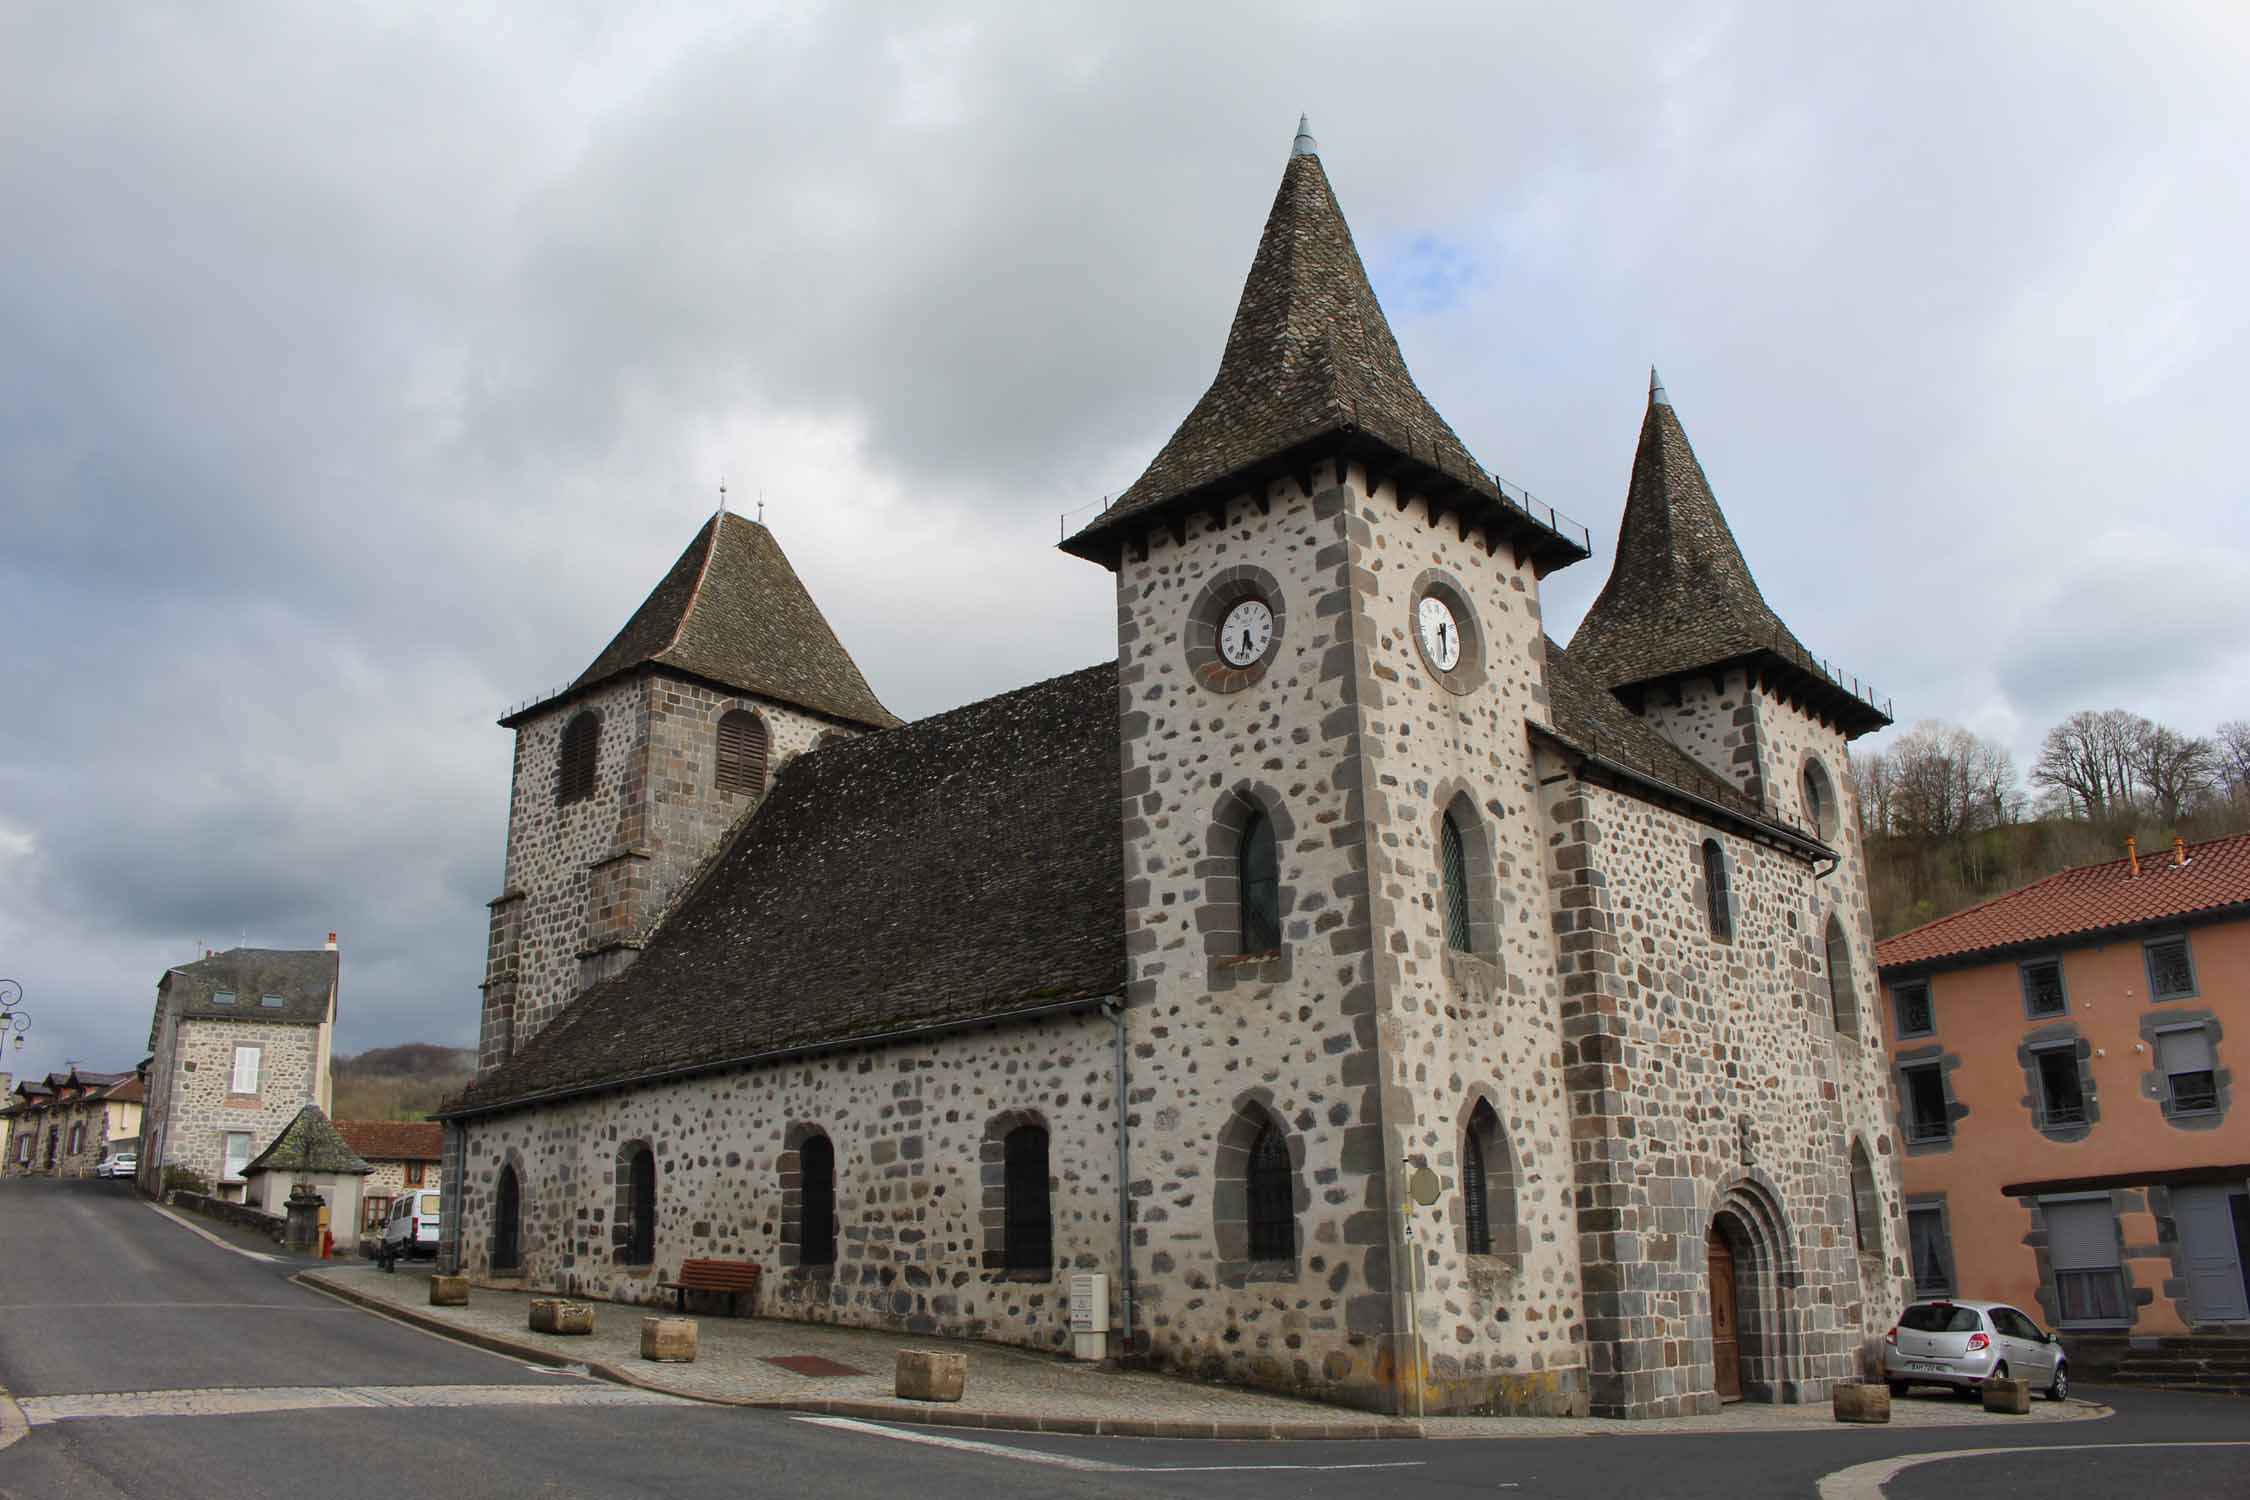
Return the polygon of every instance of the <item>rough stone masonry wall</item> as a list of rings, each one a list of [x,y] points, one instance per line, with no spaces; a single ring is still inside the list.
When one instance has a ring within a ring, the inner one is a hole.
[[[1565,1060],[1572,1100],[1594,1414],[1654,1417],[1716,1409],[1705,1241],[1722,1206],[1747,1239],[1737,1248],[1746,1392],[1753,1398],[1811,1402],[1858,1373],[1860,1346],[1896,1312],[1903,1255],[1870,1287],[1855,1243],[1848,1162],[1853,1139],[1890,1164],[1881,1064],[1833,1033],[1811,927],[1822,902],[1809,863],[1599,786],[1566,778],[1544,793],[1564,981]],[[1705,912],[1699,846],[1716,836],[1725,850],[1738,909],[1732,942],[1714,938]],[[1902,1247],[1894,1165],[1886,1171],[1886,1244]]]
[[[1146,1348],[1162,1364],[1202,1376],[1292,1390],[1388,1411],[1403,1399],[1392,1291],[1392,1223],[1365,841],[1366,821],[1350,576],[1357,495],[1328,464],[1268,486],[1264,510],[1247,495],[1190,522],[1184,543],[1161,531],[1123,560],[1117,575],[1132,1080],[1134,1247]],[[1236,692],[1221,692],[1199,680],[1191,658],[1190,613],[1206,589],[1237,565],[1258,569],[1284,618],[1261,678]],[[1285,1130],[1294,1174],[1297,1256],[1288,1263],[1248,1260],[1241,1161],[1262,1119]],[[1270,957],[1240,954],[1231,830],[1242,798],[1254,799],[1276,826],[1283,941]]]
[[[459,1254],[470,1275],[490,1275],[494,1192],[503,1163],[519,1171],[523,1276],[532,1285],[637,1304],[672,1300],[658,1285],[690,1257],[748,1258],[763,1267],[759,1314],[1060,1349],[1068,1342],[1068,1271],[1115,1268],[1118,1200],[1112,1027],[1096,1013],[986,1028],[928,1042],[836,1054],[624,1091],[466,1122]],[[1035,1281],[985,1264],[1000,1178],[985,1146],[995,1129],[1031,1121],[1049,1129],[1055,1272]],[[832,1140],[836,1164],[837,1264],[825,1272],[793,1264],[796,1148],[816,1128]],[[659,1185],[654,1263],[644,1268],[620,1265],[615,1236],[623,1149],[643,1140],[653,1148]]]
[[[1756,800],[1763,800],[1769,789],[1769,759],[1761,739],[1761,720],[1754,690],[1747,673],[1738,667],[1717,675],[1688,675],[1648,689],[1642,706],[1644,714],[1673,744]]]
[[[1388,485],[1358,499],[1352,576],[1360,710],[1368,768],[1374,920],[1389,1155],[1431,1166],[1442,1179],[1439,1202],[1415,1213],[1415,1251],[1423,1272],[1417,1310],[1426,1353],[1429,1410],[1583,1413],[1585,1396],[1577,1232],[1570,1197],[1569,1119],[1561,1082],[1555,967],[1528,721],[1547,722],[1538,577],[1503,544],[1492,550]],[[1513,1195],[1489,1194],[1493,1253],[1470,1254],[1462,1213],[1462,1138],[1479,1101],[1491,1104],[1501,1128],[1497,1155],[1485,1170],[1513,1177]],[[1446,586],[1473,614],[1463,668],[1442,676],[1429,666],[1416,639],[1413,614],[1423,587]],[[1472,953],[1448,948],[1442,912],[1440,818],[1457,808],[1471,862]]]
[[[677,889],[754,802],[716,787],[716,733],[719,717],[738,706],[761,713],[769,732],[768,780],[833,726],[800,711],[650,672],[629,677],[518,726],[504,891],[492,907],[479,1068],[490,1068],[539,1032],[585,985],[627,965]],[[555,801],[557,764],[564,728],[587,708],[601,713],[594,795],[563,806]]]
[[[233,1132],[249,1132],[252,1156],[265,1149],[315,1096],[319,1028],[313,1025],[192,1018],[178,1023],[174,1070],[171,1074],[171,1107],[164,1148],[166,1162],[189,1166],[216,1187],[224,1165],[224,1135]],[[259,1091],[253,1096],[230,1093],[235,1050],[239,1044],[260,1047]]]

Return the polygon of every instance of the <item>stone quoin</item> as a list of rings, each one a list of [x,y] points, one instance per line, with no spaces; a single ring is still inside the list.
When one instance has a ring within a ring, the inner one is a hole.
[[[480,1076],[448,1107],[444,1263],[573,1295],[658,1305],[682,1260],[718,1256],[761,1264],[759,1314],[1064,1350],[1073,1270],[1108,1272],[1113,1345],[1162,1368],[1379,1410],[1675,1416],[1731,1399],[1821,1403],[1862,1374],[1904,1299],[1897,1146],[1870,985],[1872,928],[1845,747],[1888,713],[1803,648],[1763,600],[1663,389],[1651,383],[1611,581],[1567,649],[1545,633],[1541,580],[1590,554],[1586,533],[1490,475],[1412,382],[1307,132],[1299,130],[1213,382],[1144,475],[1062,546],[1113,575],[1116,660],[903,726],[882,708],[762,525],[715,516],[614,644],[564,693],[520,711],[505,889],[493,906]],[[1435,1202],[1406,1211],[1410,1176],[1435,1175]]]

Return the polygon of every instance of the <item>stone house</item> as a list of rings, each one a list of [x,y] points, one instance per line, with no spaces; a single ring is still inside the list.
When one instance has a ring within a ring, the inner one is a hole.
[[[164,1171],[177,1166],[194,1172],[223,1200],[244,1201],[246,1168],[309,1104],[330,1107],[333,1033],[337,1017],[340,956],[332,932],[324,948],[307,950],[231,949],[167,970],[158,983],[151,1031],[139,1186],[153,1196],[162,1193]]]
[[[358,1227],[362,1232],[378,1228],[398,1194],[409,1189],[438,1190],[442,1182],[443,1128],[436,1123],[421,1121],[335,1121],[335,1128],[347,1146],[370,1167],[363,1184]]]
[[[2010,1300],[2066,1332],[2076,1373],[2175,1375],[2221,1358],[2238,1388],[2250,1388],[2242,1341],[2250,1334],[2250,1119],[2232,1107],[2242,1035],[2250,1034],[2250,834],[2073,868],[1885,940],[1877,950],[1892,1042],[1912,1274],[1917,1292]]]
[[[37,1083],[27,1079],[10,1099],[4,1154],[0,1152],[0,1175],[88,1176],[112,1153],[133,1149],[140,1131],[144,1090],[137,1072],[98,1072],[74,1067],[63,1073],[51,1073]]]
[[[1886,1058],[1873,1020],[1872,935],[1845,745],[1888,713],[1799,644],[1759,593],[1665,392],[1651,382],[1611,582],[1566,650],[1543,630],[1541,579],[1590,555],[1586,533],[1479,466],[1408,375],[1309,137],[1299,134],[1211,386],[1142,477],[1063,547],[1108,572],[1119,612],[1115,661],[895,727],[800,586],[764,592],[697,559],[753,554],[796,585],[764,528],[720,515],[570,696],[519,711],[506,891],[495,908],[479,1078],[447,1108],[447,1261],[581,1294],[644,1302],[686,1256],[748,1257],[768,1267],[768,1315],[1065,1348],[1070,1271],[1109,1272],[1118,1336],[1154,1365],[1380,1409],[1670,1415],[1731,1399],[1813,1401],[1861,1371],[1901,1305],[1906,1264]],[[740,782],[718,694],[680,694],[648,616],[704,643],[700,682],[759,688],[760,775]],[[566,746],[588,700],[622,682],[632,696]],[[1427,1171],[1436,1201],[1408,1209],[1407,1182]],[[606,872],[625,858],[646,884],[621,890]]]

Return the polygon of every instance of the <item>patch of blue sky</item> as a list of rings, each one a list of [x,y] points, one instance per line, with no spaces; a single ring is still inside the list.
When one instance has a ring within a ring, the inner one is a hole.
[[[1396,249],[1379,256],[1371,274],[1380,301],[1393,315],[1416,316],[1445,312],[1459,305],[1485,280],[1483,265],[1467,246],[1431,233],[1404,240]]]

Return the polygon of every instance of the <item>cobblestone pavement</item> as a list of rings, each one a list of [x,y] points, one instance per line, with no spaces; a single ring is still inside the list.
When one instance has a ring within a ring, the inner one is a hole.
[[[370,1267],[344,1266],[307,1271],[304,1281],[335,1286],[473,1335],[505,1340],[586,1364],[607,1366],[646,1386],[699,1398],[765,1403],[838,1401],[882,1406],[902,1419],[978,1425],[978,1416],[1042,1420],[1226,1424],[1368,1424],[1411,1430],[1416,1426],[1314,1403],[1144,1373],[1104,1372],[1094,1366],[1003,1347],[757,1318],[699,1316],[699,1353],[693,1364],[647,1363],[638,1358],[640,1319],[662,1309],[595,1302],[595,1332],[587,1336],[540,1335],[527,1331],[529,1292],[473,1287],[468,1308],[428,1307],[428,1271],[409,1267],[388,1275]],[[1714,1416],[1627,1423],[1563,1418],[1432,1418],[1419,1426],[1431,1437],[1480,1438],[1838,1430],[1826,1403],[1790,1407],[1737,1404]],[[2107,1408],[2082,1401],[2035,1404],[2031,1418],[1990,1416],[1974,1403],[1932,1395],[1895,1401],[1891,1427],[2005,1427],[2040,1421],[2080,1421],[2107,1416]],[[950,1410],[895,1399],[892,1388],[897,1349],[945,1347],[969,1353],[970,1373],[966,1399]],[[863,1373],[807,1377],[776,1366],[771,1360],[809,1354]]]
[[[573,1381],[552,1386],[444,1385],[319,1387],[313,1386],[124,1392],[22,1398],[17,1404],[31,1427],[63,1421],[149,1417],[189,1417],[353,1408],[564,1407],[605,1407],[685,1404],[682,1398],[629,1387]]]

